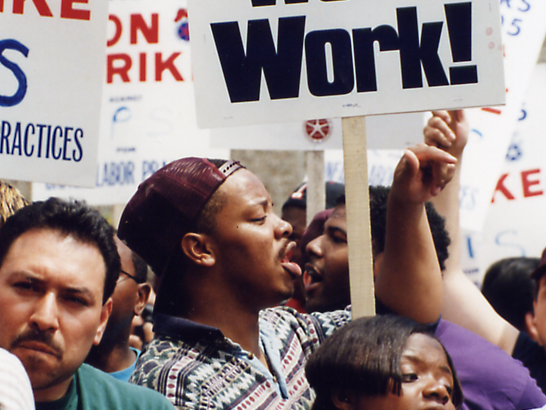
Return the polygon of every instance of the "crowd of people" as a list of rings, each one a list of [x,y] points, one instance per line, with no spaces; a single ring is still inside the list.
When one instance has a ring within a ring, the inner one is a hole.
[[[163,167],[143,182],[126,206],[116,231],[98,212],[81,202],[56,199],[29,203],[9,184],[0,184],[0,409],[99,409],[312,409],[317,410],[536,409],[546,407],[546,354],[542,341],[546,339],[546,255],[527,266],[518,265],[519,275],[511,274],[509,262],[494,268],[482,293],[466,276],[460,267],[459,212],[458,192],[463,153],[469,128],[463,111],[435,111],[424,129],[425,142],[405,151],[396,168],[391,187],[369,187],[376,316],[352,320],[345,196],[341,184],[327,184],[327,205],[306,228],[305,186],[298,187],[283,206],[283,219],[275,215],[270,196],[261,181],[238,161],[182,158]],[[513,290],[516,275],[528,290],[516,298],[525,309],[493,309],[501,284]],[[154,290],[153,335],[142,318]],[[148,279],[149,269],[154,272],[153,291]]]

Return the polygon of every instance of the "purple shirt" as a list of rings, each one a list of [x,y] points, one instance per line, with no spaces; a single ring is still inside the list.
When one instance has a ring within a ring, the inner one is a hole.
[[[478,410],[500,409],[505,410],[522,410],[543,407],[546,403],[546,398],[534,380],[530,376],[529,371],[519,361],[514,359],[501,349],[470,331],[447,321],[439,320],[435,335],[445,347],[452,359],[463,389],[464,399],[463,409]]]

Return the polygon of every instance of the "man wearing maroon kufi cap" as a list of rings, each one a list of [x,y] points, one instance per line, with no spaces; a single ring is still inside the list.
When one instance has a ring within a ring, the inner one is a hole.
[[[289,260],[295,244],[288,240],[292,227],[274,214],[271,198],[258,178],[235,161],[223,161],[198,158],[184,158],[167,165],[143,182],[124,210],[117,235],[148,263],[161,280],[156,301],[154,323],[155,338],[140,358],[130,381],[158,390],[180,408],[310,408],[315,397],[304,376],[304,366],[310,354],[317,349],[323,339],[350,320],[350,310],[308,315],[300,314],[289,308],[270,308],[292,296],[293,278],[301,274],[300,268]],[[406,151],[395,172],[391,198],[390,228],[385,258],[389,259],[378,278],[403,278],[406,283],[413,284],[414,277],[419,276],[418,282],[428,287],[426,303],[409,306],[389,305],[393,311],[409,309],[411,317],[422,322],[434,322],[438,317],[441,306],[441,276],[424,210],[424,202],[437,193],[448,180],[453,158],[440,150],[422,145]],[[377,294],[390,291],[380,279]],[[421,280],[425,272],[429,281]],[[410,285],[405,291],[414,292]]]

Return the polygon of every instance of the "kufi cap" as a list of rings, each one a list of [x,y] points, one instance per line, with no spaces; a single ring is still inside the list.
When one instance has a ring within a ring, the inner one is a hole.
[[[163,274],[171,256],[183,237],[194,224],[201,211],[213,194],[228,177],[238,169],[244,167],[237,161],[229,160],[218,168],[207,159],[190,157],[173,161],[157,171],[140,185],[135,193],[126,206],[121,217],[118,232],[118,236],[151,267],[155,274],[159,276]]]

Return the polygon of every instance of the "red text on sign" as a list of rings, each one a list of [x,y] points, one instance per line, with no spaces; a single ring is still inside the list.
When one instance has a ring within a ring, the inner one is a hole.
[[[521,171],[521,184],[523,198],[527,198],[531,197],[544,195],[544,191],[540,187],[540,181],[539,179],[540,169],[531,169],[533,170]],[[496,196],[498,197],[497,193],[503,196],[508,200],[512,200],[516,199],[516,195],[514,195],[514,191],[508,188],[505,183],[509,176],[509,174],[503,174],[499,179],[496,186],[492,201],[494,204]]]
[[[74,8],[74,3],[88,4],[88,0],[61,0],[60,14],[60,18],[82,20],[90,20],[90,10],[78,8]],[[13,0],[12,14],[24,15],[28,8],[25,9],[25,4],[32,3],[40,16],[45,17],[54,17],[54,16],[46,0]],[[4,12],[4,0],[0,0],[0,12]]]

